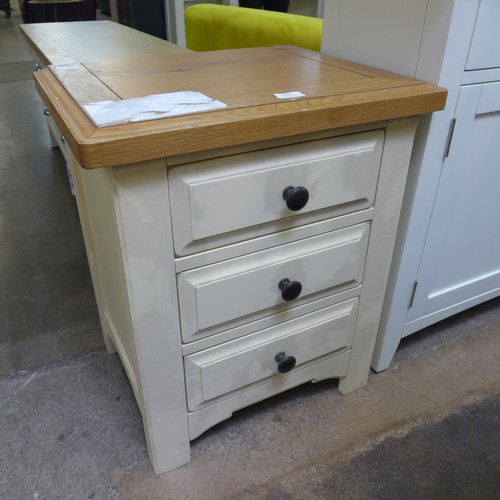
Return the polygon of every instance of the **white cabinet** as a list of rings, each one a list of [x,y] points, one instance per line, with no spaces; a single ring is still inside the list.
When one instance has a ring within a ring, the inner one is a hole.
[[[445,112],[421,123],[412,157],[412,167],[406,190],[396,249],[372,366],[377,372],[388,367],[401,338],[456,313],[500,294],[500,232],[498,228],[500,172],[500,2],[496,0],[380,0],[376,2],[361,0],[333,1],[325,18],[324,52],[421,78],[448,88],[449,94]]]
[[[500,135],[500,83],[462,85],[455,114],[456,120],[452,146],[444,165],[439,185],[417,276],[418,283],[412,305],[408,312],[407,321],[410,329],[413,322],[417,326],[427,322],[426,318],[442,317],[479,301],[500,293],[500,229],[496,220],[500,210],[500,149],[497,142]]]

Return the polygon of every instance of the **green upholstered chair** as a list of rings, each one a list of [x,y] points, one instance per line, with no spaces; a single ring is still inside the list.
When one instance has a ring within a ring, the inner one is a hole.
[[[185,9],[186,46],[193,51],[202,51],[264,46],[283,45],[292,45],[313,50],[320,52],[323,20],[318,18],[271,11],[211,4],[196,4]]]

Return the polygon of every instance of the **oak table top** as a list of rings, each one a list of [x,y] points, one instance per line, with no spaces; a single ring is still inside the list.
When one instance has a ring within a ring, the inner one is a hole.
[[[189,52],[188,50],[180,46],[117,23],[109,21],[78,21],[74,22],[57,22],[24,24],[20,25],[21,32],[42,62],[46,65],[55,64],[67,64],[84,61],[95,61],[113,59],[124,59],[137,58],[146,55],[167,55],[173,53]]]
[[[443,108],[446,100],[446,90],[427,83],[294,47],[262,47],[208,52],[185,52],[123,60],[81,62],[73,73],[57,66],[34,73],[38,90],[80,163],[84,168],[98,168],[288,136],[429,113]],[[108,100],[123,100],[178,91],[195,91],[222,102],[226,108],[144,121],[119,123],[109,126],[97,127],[82,108],[84,104]],[[300,97],[276,97],[291,92]]]

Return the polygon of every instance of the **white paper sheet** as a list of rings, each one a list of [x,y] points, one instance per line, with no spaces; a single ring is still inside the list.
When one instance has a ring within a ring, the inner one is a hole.
[[[84,108],[94,122],[99,127],[119,123],[158,119],[185,114],[202,112],[227,107],[227,105],[195,91],[177,92],[151,95],[142,97],[113,101],[104,101],[85,104]]]

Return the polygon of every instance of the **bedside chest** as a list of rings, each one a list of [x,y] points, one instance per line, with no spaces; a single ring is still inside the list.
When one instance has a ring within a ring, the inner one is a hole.
[[[335,377],[343,394],[366,384],[378,325],[418,114],[443,108],[447,92],[432,85],[299,49],[278,47],[187,54],[122,61],[97,62],[40,71],[35,76],[39,93],[66,138],[79,211],[105,340],[109,351],[119,351],[143,416],[150,457],[156,472],[164,472],[189,461],[189,442],[236,410],[303,383]],[[226,106],[208,111],[137,121],[116,120],[107,126],[99,126],[84,104],[111,98],[127,108],[135,98],[185,90],[199,91]]]

